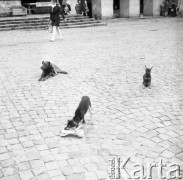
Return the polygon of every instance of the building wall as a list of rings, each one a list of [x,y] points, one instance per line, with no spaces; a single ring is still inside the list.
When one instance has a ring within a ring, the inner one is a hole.
[[[120,0],[120,17],[138,17],[140,14],[140,0]]]
[[[179,0],[180,7],[180,11],[179,9],[180,12],[180,15],[183,15],[183,0]]]
[[[146,16],[152,16],[153,14],[153,0],[144,0],[144,4],[143,15]]]
[[[0,1],[0,17],[3,16],[9,16],[11,12],[11,9],[9,8],[13,7],[17,7],[15,6],[20,7],[21,7],[21,0],[8,0],[4,1]]]
[[[140,0],[130,0],[129,3],[129,17],[138,17],[140,14]]]
[[[153,0],[153,16],[160,16],[160,6],[163,2],[163,0]]]
[[[101,19],[102,17],[101,2],[101,0],[92,0],[92,16],[97,19]]]
[[[130,3],[129,5],[129,0],[120,0],[120,17],[129,17],[129,7]]]
[[[103,18],[112,18],[114,13],[113,12],[113,0],[101,0],[101,9],[102,13],[101,11],[102,17]]]

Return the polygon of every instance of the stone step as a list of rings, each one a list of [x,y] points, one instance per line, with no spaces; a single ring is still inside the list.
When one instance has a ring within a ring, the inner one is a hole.
[[[48,24],[49,20],[50,19],[46,19],[40,20],[41,19],[37,20],[31,20],[17,21],[12,21],[8,22],[4,21],[1,22],[0,20],[0,25],[9,24],[23,24],[36,23],[40,23],[44,22],[42,23],[47,22]],[[95,18],[82,18],[84,19],[81,18],[79,19],[67,19],[66,23],[67,22],[70,22],[68,23],[73,22],[73,23],[76,22],[91,21],[95,21]],[[60,22],[64,22],[62,19]]]
[[[24,30],[31,29],[47,29],[48,27],[49,19],[50,21],[49,15],[45,16],[35,17],[34,16],[25,18],[26,17],[12,17],[12,19],[10,18],[0,18],[0,31],[12,30],[19,29],[26,29]],[[69,28],[82,27],[95,26],[99,24],[103,25],[107,25],[105,23],[101,23],[101,21],[100,20],[96,20],[93,18],[89,18],[88,16],[76,15],[67,15],[66,17],[67,21],[60,20],[60,27],[63,28]]]
[[[11,27],[9,28],[18,27],[23,27],[27,28],[25,27],[36,26],[43,26],[47,27],[48,26],[48,22],[42,22],[38,23],[32,23],[22,24],[24,23],[18,24],[0,24],[0,29],[3,28],[4,28]],[[89,19],[86,21],[82,21],[78,22],[80,21],[74,22],[62,22],[61,21],[60,26],[72,26],[76,25],[89,24],[96,23],[100,23],[100,21],[98,20],[94,21]]]
[[[44,22],[48,23],[49,21],[49,19],[45,19],[43,20],[34,20],[28,21],[30,20],[21,21],[17,21],[7,22],[3,21],[2,23],[0,20],[0,25],[13,24],[25,24],[40,23],[46,23]],[[71,23],[80,22],[91,21],[95,21],[95,18],[89,18],[87,19],[77,19],[79,20],[73,19],[74,20],[70,19],[67,19],[66,23]],[[60,23],[61,21],[61,23],[65,21],[61,20]]]
[[[47,26],[41,25],[42,26],[38,26],[22,27],[20,26],[16,27],[12,27],[0,28],[0,31],[4,31],[17,30],[34,30],[32,29],[37,30],[46,30],[47,28]],[[99,23],[93,23],[89,24],[75,25],[65,26],[61,26],[61,29],[72,28],[81,28],[88,27],[101,26],[105,26],[108,24],[101,22]]]
[[[27,21],[36,20],[34,21],[39,20],[49,20],[50,18],[48,14],[47,16],[39,17],[32,17],[34,16],[28,17],[30,16],[22,17],[8,17],[0,18],[0,22],[10,22],[21,21],[19,22],[23,21]],[[65,17],[68,19],[86,19],[90,18],[88,16],[76,15],[66,15]]]

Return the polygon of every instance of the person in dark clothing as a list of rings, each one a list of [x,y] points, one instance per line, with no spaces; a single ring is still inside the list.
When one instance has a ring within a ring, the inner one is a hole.
[[[82,15],[87,15],[87,1],[85,0],[81,0],[81,9]]]
[[[62,4],[63,0],[59,0],[59,3],[62,8]]]
[[[75,7],[76,13],[77,14],[82,14],[81,7],[81,2],[82,1],[78,0],[78,2]]]
[[[174,1],[172,1],[171,14],[172,18],[173,17],[177,16],[177,7]]]
[[[54,41],[55,39],[56,34],[57,32],[61,40],[62,38],[63,40],[63,37],[59,29],[60,17],[60,13],[65,21],[65,16],[63,14],[60,6],[58,5],[56,0],[52,0],[51,3],[52,1],[52,6],[50,12],[50,18],[51,24],[53,28],[53,31],[51,41]]]

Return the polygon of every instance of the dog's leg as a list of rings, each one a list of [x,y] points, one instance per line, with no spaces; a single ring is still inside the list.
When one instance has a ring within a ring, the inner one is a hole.
[[[92,114],[92,110],[91,106],[89,106],[90,118],[91,124],[93,124]]]
[[[43,74],[42,72],[41,76],[38,81],[42,81],[45,76],[44,72]]]
[[[52,76],[48,75],[41,80],[44,81],[51,77]]]
[[[83,119],[83,124],[86,124],[86,122],[83,114],[82,121]]]

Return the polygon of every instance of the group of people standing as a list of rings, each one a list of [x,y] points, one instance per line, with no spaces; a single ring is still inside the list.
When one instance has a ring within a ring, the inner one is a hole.
[[[164,4],[160,6],[161,10],[160,11],[160,15],[165,16],[165,17],[168,16],[174,17],[177,16],[178,7],[177,6],[175,2],[176,1],[164,0],[163,3]]]
[[[88,5],[86,0],[78,0],[78,2],[75,7],[76,12],[77,14],[81,14],[85,16],[87,16],[89,11]]]

